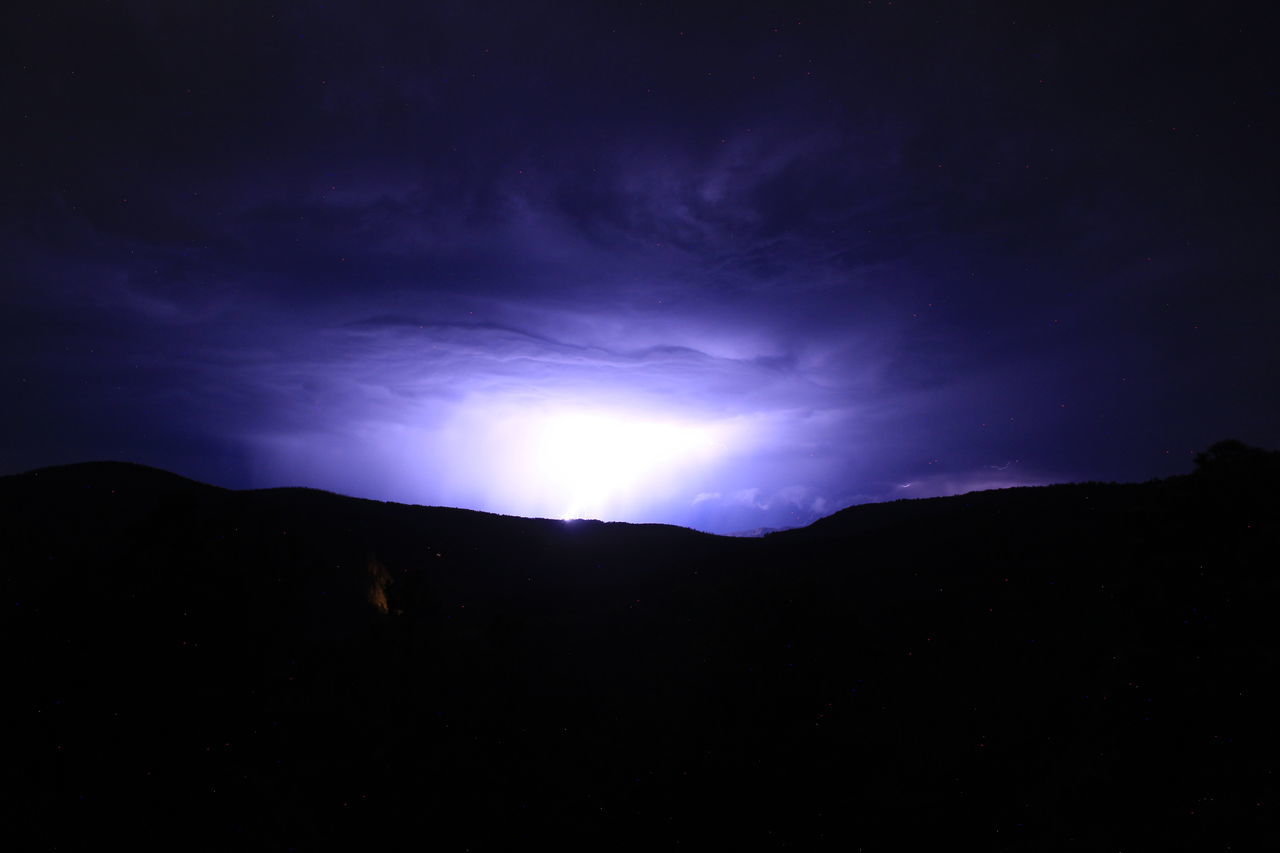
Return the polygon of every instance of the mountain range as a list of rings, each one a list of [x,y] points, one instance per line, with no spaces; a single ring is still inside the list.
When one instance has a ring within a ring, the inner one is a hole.
[[[1200,455],[1191,474],[1139,484],[1091,483],[1009,489],[849,508],[803,528],[733,539],[670,526],[520,518],[356,499],[309,489],[230,491],[131,463],[82,463],[0,478],[0,559],[8,617],[14,834],[37,839],[32,849],[81,849],[114,837],[132,847],[215,850],[584,848],[617,849],[919,849],[939,844],[989,850],[1275,850],[1280,782],[1276,727],[1280,454],[1225,441]]]

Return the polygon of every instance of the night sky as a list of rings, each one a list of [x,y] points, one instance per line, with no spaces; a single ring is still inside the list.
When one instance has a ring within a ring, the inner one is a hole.
[[[670,522],[720,532],[802,524],[851,504],[1013,485],[1086,480],[1137,480],[1189,471],[1191,453],[1225,437],[1280,447],[1280,267],[1277,263],[1277,74],[1265,4],[889,2],[810,4],[603,2],[90,2],[9,5],[3,29],[4,196],[0,245],[0,474],[91,459],[130,459],[231,488],[307,485],[360,496],[525,515]]]

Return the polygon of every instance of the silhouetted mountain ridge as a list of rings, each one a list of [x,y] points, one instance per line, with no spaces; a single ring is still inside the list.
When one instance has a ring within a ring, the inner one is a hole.
[[[303,850],[373,845],[503,850],[545,839],[563,847],[914,848],[943,841],[993,849],[1217,849],[1276,838],[1276,677],[1280,455],[1223,442],[1201,456],[1194,474],[1141,484],[1080,483],[851,507],[806,527],[751,539],[724,538],[676,527],[521,518],[363,500],[307,489],[228,491],[141,466],[96,462],[0,478],[0,553],[13,647],[10,681],[33,757],[20,763],[19,807],[44,846],[73,847],[86,837],[129,837],[133,846]]]

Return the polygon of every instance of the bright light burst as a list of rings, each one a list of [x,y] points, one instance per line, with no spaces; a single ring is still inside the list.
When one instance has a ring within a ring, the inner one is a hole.
[[[725,446],[717,440],[715,428],[665,421],[645,420],[618,414],[573,411],[553,413],[531,424],[528,447],[529,463],[525,476],[549,485],[564,506],[557,515],[562,518],[605,517],[618,502],[632,502],[641,490],[658,487],[686,466],[708,461]]]
[[[700,423],[641,410],[544,404],[535,406],[486,407],[487,417],[469,422],[460,435],[464,455],[484,469],[489,487],[486,503],[493,511],[558,518],[631,518],[634,511],[688,490],[690,501],[698,490],[692,484],[729,453],[743,429],[733,421]]]

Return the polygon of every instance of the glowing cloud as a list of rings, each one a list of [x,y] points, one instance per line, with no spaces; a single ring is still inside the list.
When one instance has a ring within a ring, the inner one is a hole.
[[[575,404],[491,404],[467,406],[450,430],[455,456],[447,465],[481,470],[481,481],[489,485],[483,500],[487,508],[503,512],[561,518],[613,518],[629,516],[678,493],[696,493],[688,486],[724,459],[743,436],[742,425],[732,422],[702,423],[636,408],[598,408]]]

